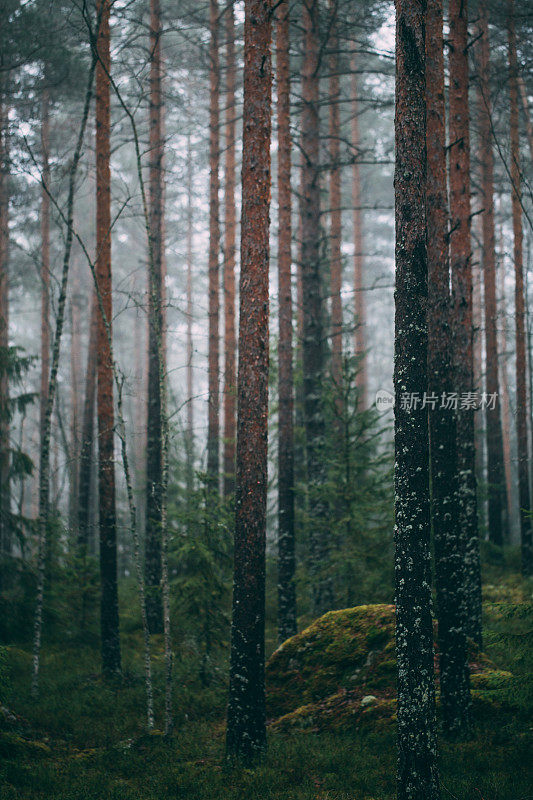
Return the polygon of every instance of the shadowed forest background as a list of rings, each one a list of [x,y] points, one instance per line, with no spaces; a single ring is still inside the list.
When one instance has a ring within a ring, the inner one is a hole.
[[[532,226],[532,3],[449,0],[378,2],[301,0],[190,3],[171,0],[6,0],[0,9],[0,781],[5,798],[302,798],[380,800],[526,800],[531,791],[533,541],[531,523],[533,405]]]

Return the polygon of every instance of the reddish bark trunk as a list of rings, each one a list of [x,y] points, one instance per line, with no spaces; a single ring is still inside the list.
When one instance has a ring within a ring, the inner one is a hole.
[[[208,397],[207,471],[209,484],[214,491],[218,493],[219,469],[219,433],[220,429],[219,410],[219,257],[220,241],[219,218],[219,109],[218,0],[210,0],[210,33],[209,64],[210,92],[209,127],[209,158],[210,180],[209,205],[209,308]]]
[[[161,68],[161,25],[159,0],[151,0],[150,35],[150,102],[149,115],[150,133],[149,224],[152,262],[148,269],[148,371],[146,477],[145,579],[146,583],[146,608],[148,625],[151,633],[160,633],[163,628],[163,620],[161,590],[162,480],[162,426],[160,380],[160,353],[164,352],[162,345],[163,338],[163,242],[162,233],[163,189],[163,154],[164,148],[161,123],[162,113]]]
[[[277,112],[278,120],[278,273],[279,341],[278,349],[279,379],[278,484],[278,642],[282,642],[297,632],[295,572],[294,485],[293,379],[292,323],[291,252],[292,227],[291,212],[291,143],[290,120],[290,10],[288,0],[284,0],[278,10],[278,19],[276,33]]]
[[[101,592],[101,632],[102,666],[105,675],[120,674],[121,668],[118,606],[117,573],[116,515],[114,452],[114,422],[112,357],[109,338],[112,334],[111,222],[110,195],[110,33],[109,28],[110,0],[100,0],[101,20],[97,39],[98,63],[96,69],[96,258],[96,276],[102,303],[102,311],[98,311],[97,352],[97,392],[99,451],[99,513]]]
[[[449,129],[449,174],[451,226],[450,231],[450,254],[454,305],[453,324],[455,339],[455,385],[459,395],[473,391],[473,340],[471,236],[469,107],[468,98],[468,28],[467,7],[463,0],[450,0],[449,10],[450,22],[450,38],[449,68],[450,76],[449,105],[450,112]],[[460,521],[465,543],[465,594],[467,621],[467,633],[477,642],[481,642],[481,580],[480,575],[474,425],[474,410],[463,409],[458,412],[457,436],[458,470],[461,477],[458,498],[460,505]]]
[[[224,338],[225,363],[224,380],[224,496],[229,497],[234,493],[235,471],[236,380],[235,290],[236,215],[235,208],[235,130],[236,126],[235,91],[235,36],[233,3],[229,4],[226,19],[226,78],[227,82],[225,134],[225,235],[224,258],[224,321],[225,325]]]
[[[439,789],[436,756],[435,707],[432,622],[431,618],[430,559],[429,449],[427,410],[419,406],[408,411],[402,404],[403,393],[424,393],[428,378],[426,353],[428,346],[427,310],[428,297],[426,203],[425,197],[427,164],[426,149],[425,56],[425,3],[421,0],[396,0],[396,112],[395,125],[396,147],[395,183],[396,229],[395,357],[394,367],[395,403],[395,499],[396,650],[398,665],[398,800],[439,800]]]
[[[523,574],[530,575],[533,571],[533,546],[530,513],[529,464],[527,424],[528,410],[526,384],[526,346],[523,259],[523,239],[521,193],[520,148],[518,118],[518,70],[513,0],[508,0],[509,91],[510,111],[511,187],[515,277],[515,322],[516,344],[516,416],[518,451],[518,470],[522,566]]]
[[[429,409],[431,487],[431,513],[434,538],[441,700],[444,727],[446,734],[460,734],[468,730],[470,722],[470,701],[466,638],[463,613],[464,547],[460,532],[457,499],[458,482],[456,444],[457,427],[455,413],[437,404]],[[428,387],[430,395],[438,398],[453,391],[453,343],[451,333],[451,307],[448,241],[448,208],[445,139],[445,113],[442,0],[428,0],[426,18],[427,179],[426,199],[427,207],[427,243],[429,296],[428,315]]]
[[[492,147],[491,108],[489,81],[490,66],[488,17],[486,0],[482,0],[479,7],[479,32],[481,36],[479,52],[479,127],[481,170],[481,182],[483,210],[482,219],[485,320],[486,385],[486,392],[498,398],[494,408],[489,403],[486,410],[486,427],[488,474],[488,529],[490,541],[499,546],[503,544],[502,512],[504,508],[503,443],[500,414],[498,364],[495,243],[494,206],[494,160]]]
[[[361,208],[361,182],[358,151],[360,146],[357,65],[357,57],[353,52],[351,62],[351,81],[352,103],[351,137],[354,154],[352,178],[353,232],[354,254],[354,308],[355,312],[354,351],[358,359],[358,370],[356,380],[359,402],[363,410],[367,407],[367,369],[366,346],[366,310],[364,290],[364,255],[363,216]]]
[[[245,0],[244,102],[243,119],[242,211],[237,442],[233,615],[232,622],[230,681],[226,744],[228,757],[250,759],[266,747],[264,657],[265,594],[265,549],[266,527],[269,335],[268,325],[269,303],[269,222],[270,187],[271,81],[270,32],[271,8],[269,0]]]

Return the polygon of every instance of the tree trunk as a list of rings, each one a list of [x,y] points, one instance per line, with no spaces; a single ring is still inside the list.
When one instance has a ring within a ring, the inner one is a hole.
[[[43,445],[50,365],[50,328],[49,324],[50,302],[50,177],[49,155],[50,139],[49,116],[49,96],[48,89],[44,87],[42,97],[41,141],[42,153],[42,176],[43,186],[41,192],[41,215],[40,219],[41,233],[41,368],[39,414],[40,422],[40,444],[41,450]]]
[[[160,367],[159,358],[164,352],[158,340],[163,330],[163,301],[162,263],[163,251],[162,227],[163,193],[163,145],[161,125],[162,107],[161,80],[161,25],[159,0],[151,0],[150,41],[150,104],[149,113],[150,135],[149,192],[149,222],[152,257],[153,262],[148,268],[148,369],[146,481],[145,560],[146,606],[149,629],[152,634],[162,632],[163,626],[161,587],[161,567],[162,457],[162,427],[160,381]]]
[[[226,745],[228,757],[249,760],[266,748],[264,627],[265,623],[265,549],[266,527],[268,404],[269,330],[269,216],[270,194],[271,76],[270,38],[271,8],[269,0],[245,0],[244,91],[243,130],[242,203],[239,351],[236,493],[233,610],[231,644],[230,682]]]
[[[505,290],[505,259],[502,241],[500,248],[499,269],[499,287],[500,301],[499,306],[500,334],[499,353],[501,393],[503,447],[507,517],[507,529],[510,536],[513,525],[513,503],[510,432],[511,428],[511,421],[508,384],[509,379],[507,365],[507,308]],[[500,242],[502,237],[500,234]]]
[[[427,175],[427,245],[429,300],[428,309],[428,383],[429,395],[438,399],[429,409],[431,484],[431,513],[434,538],[441,700],[444,729],[448,735],[460,735],[469,729],[470,701],[467,649],[463,609],[464,563],[464,545],[460,532],[456,497],[458,485],[456,443],[457,425],[454,411],[441,406],[440,397],[453,391],[453,342],[451,334],[451,305],[448,242],[448,209],[445,142],[445,114],[442,0],[428,0],[426,18]]]
[[[427,164],[426,152],[425,61],[425,4],[420,0],[396,0],[396,157],[395,178],[396,234],[395,354],[394,379],[396,402],[395,408],[396,614],[396,646],[398,665],[398,800],[439,800],[439,789],[436,758],[435,704],[430,583],[430,534],[429,449],[427,411],[421,405],[408,411],[401,403],[405,393],[423,393],[427,386],[427,368],[428,332],[426,310],[428,299],[425,193]]]
[[[209,159],[210,181],[209,204],[209,307],[208,402],[207,470],[209,486],[218,494],[219,468],[219,432],[220,428],[219,411],[219,258],[220,240],[219,217],[219,109],[218,0],[210,0],[210,33],[209,64],[210,91],[209,126]]]
[[[486,0],[482,0],[479,7],[479,32],[480,36],[479,61],[479,109],[481,177],[483,212],[482,216],[485,319],[486,379],[486,391],[489,396],[494,395],[497,401],[493,406],[488,402],[486,410],[486,425],[488,476],[488,526],[489,540],[500,547],[503,543],[502,511],[505,505],[503,463],[503,441],[500,414],[498,364],[495,245],[494,202],[494,160],[492,146],[491,117],[491,105],[489,83],[490,62],[489,55],[489,32]]]
[[[192,504],[192,494],[194,486],[194,413],[193,390],[193,339],[192,332],[193,310],[192,285],[193,253],[193,167],[190,134],[187,140],[187,231],[186,248],[187,270],[187,330],[186,334],[187,346],[187,419],[186,442],[186,477],[187,499],[188,504]]]
[[[3,82],[0,78],[0,355],[1,359],[0,366],[0,560],[11,554],[12,545],[9,515],[10,507],[10,447],[8,362],[9,332],[9,231],[8,223],[9,211],[9,162],[8,139],[8,109],[5,100]]]
[[[228,497],[233,494],[235,486],[235,435],[236,413],[236,345],[235,322],[235,262],[236,244],[235,179],[235,129],[236,125],[235,92],[235,39],[233,2],[231,2],[226,13],[226,77],[227,81],[225,135],[225,230],[224,265],[224,321],[225,325],[224,342],[225,360],[224,383],[224,496]]]
[[[531,158],[533,161],[533,125],[531,120],[526,87],[525,82],[522,76],[518,75],[517,80],[525,118],[526,126],[526,131]]]
[[[359,114],[357,68],[357,57],[354,51],[351,60],[351,81],[352,103],[351,138],[354,157],[352,176],[353,231],[354,253],[354,304],[355,314],[354,351],[358,361],[356,383],[359,403],[362,409],[366,409],[368,401],[366,343],[366,309],[363,285],[364,281],[364,259],[363,216],[361,208],[361,187],[360,168],[358,163],[360,142],[359,125]]]
[[[341,419],[343,408],[343,356],[342,337],[343,333],[342,316],[342,256],[341,252],[342,234],[340,140],[340,114],[339,110],[340,88],[339,40],[337,26],[337,0],[329,0],[330,26],[329,47],[329,135],[330,179],[330,280],[331,302],[331,368],[338,426],[342,425]]]
[[[525,322],[523,260],[523,243],[520,156],[519,128],[518,123],[518,70],[514,13],[514,0],[508,0],[509,91],[510,95],[510,126],[512,217],[513,225],[515,277],[516,372],[516,416],[518,451],[518,471],[520,514],[522,569],[523,575],[530,575],[533,571],[533,546],[530,513],[529,464],[528,450],[527,419],[528,412],[526,387]]]
[[[80,445],[79,409],[80,401],[80,366],[81,362],[80,343],[80,278],[78,260],[74,258],[72,267],[71,316],[71,342],[70,365],[71,391],[70,402],[70,447],[68,471],[69,475],[69,525],[72,545],[76,543],[79,537],[78,525],[79,513],[78,507],[79,493],[79,467]]]
[[[113,366],[108,334],[112,334],[111,220],[110,198],[110,35],[109,28],[110,0],[100,0],[101,19],[97,40],[98,61],[96,73],[96,276],[103,308],[98,310],[97,351],[97,404],[99,455],[99,469],[98,473],[99,497],[100,559],[101,585],[101,640],[102,672],[107,676],[121,673],[117,577],[116,515],[114,448]]]
[[[449,133],[449,173],[451,226],[450,233],[450,251],[454,308],[455,361],[455,383],[459,396],[473,391],[473,326],[472,303],[472,268],[470,231],[470,153],[468,87],[468,30],[467,7],[463,0],[450,0],[449,10],[450,22],[450,46],[449,63],[450,81],[449,102],[450,110]],[[465,544],[465,603],[468,635],[480,645],[481,639],[481,587],[475,461],[474,409],[460,408],[458,415],[457,434],[458,467],[460,482],[458,498],[460,506],[460,522]]]
[[[80,555],[83,560],[89,551],[89,540],[91,501],[92,470],[94,451],[94,426],[96,391],[96,372],[98,317],[98,307],[95,290],[91,295],[91,302],[86,372],[85,377],[85,393],[81,433],[78,487],[79,485],[78,510],[78,543]]]
[[[278,642],[282,643],[297,632],[295,572],[294,467],[292,324],[291,247],[292,231],[291,208],[291,143],[290,120],[290,10],[288,0],[284,0],[279,8],[276,35],[277,111],[278,121],[278,271],[279,334],[278,355],[279,370],[278,453]]]
[[[320,249],[319,78],[319,11],[318,0],[303,0],[304,56],[302,67],[302,114],[301,123],[302,169],[302,250],[303,364],[304,417],[306,437],[307,481],[309,496],[310,571],[311,575],[312,613],[318,617],[333,607],[333,590],[331,578],[328,574],[329,562],[329,532],[327,522],[327,504],[324,495],[326,472],[324,447],[325,429],[322,389],[325,357],[323,292],[321,276]]]

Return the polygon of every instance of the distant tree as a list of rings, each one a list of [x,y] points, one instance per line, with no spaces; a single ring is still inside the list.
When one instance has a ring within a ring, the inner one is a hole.
[[[230,676],[226,744],[228,758],[250,760],[266,748],[265,671],[265,561],[267,474],[269,333],[269,229],[271,106],[271,5],[269,0],[245,0],[245,13],[242,208],[238,393],[233,611],[232,616]]]
[[[6,89],[6,78],[3,74],[0,78],[0,354],[5,363],[0,375],[0,557],[11,553],[12,544],[9,521],[10,503],[10,477],[9,440],[10,432],[8,411],[9,403],[9,390],[7,364],[9,341],[9,189],[10,171],[9,167],[8,100]]]
[[[359,360],[359,366],[357,380],[361,405],[364,410],[367,406],[366,325],[366,307],[364,289],[364,250],[362,201],[361,192],[361,181],[359,161],[360,136],[359,127],[359,116],[360,112],[359,101],[358,64],[356,52],[354,51],[351,58],[351,97],[352,101],[351,144],[354,151],[354,160],[352,168],[353,239],[354,249],[354,299],[355,321],[354,344],[356,354]]]
[[[420,0],[396,0],[396,155],[395,178],[396,228],[395,359],[394,374],[395,396],[395,440],[396,644],[398,671],[398,800],[436,800],[440,797],[436,757],[435,704],[430,576],[430,530],[429,451],[427,412],[421,405],[410,409],[404,402],[406,394],[424,392],[428,384],[427,359],[428,339],[427,312],[428,292],[425,195],[426,187],[425,4]]]

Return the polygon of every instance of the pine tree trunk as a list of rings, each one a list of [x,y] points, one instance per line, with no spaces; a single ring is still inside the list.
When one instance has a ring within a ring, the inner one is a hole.
[[[69,525],[72,544],[78,540],[79,534],[78,527],[79,511],[78,507],[79,493],[79,468],[80,446],[79,408],[80,400],[80,366],[81,362],[80,343],[80,278],[78,260],[74,258],[72,268],[71,315],[71,342],[70,365],[71,390],[70,405],[70,449],[68,470],[69,474]]]
[[[291,273],[292,258],[291,253],[292,231],[291,206],[291,143],[290,120],[290,10],[288,0],[284,0],[278,9],[276,36],[277,110],[278,122],[278,280],[279,328],[278,361],[279,365],[278,484],[278,642],[282,643],[297,632],[295,572],[294,465],[293,397],[292,300]]]
[[[42,96],[41,121],[42,173],[43,186],[41,192],[41,214],[40,218],[41,236],[41,367],[39,414],[40,422],[40,442],[41,450],[43,445],[50,365],[50,336],[49,317],[50,295],[50,200],[48,192],[50,191],[49,140],[50,135],[49,122],[49,96],[48,89],[44,87]]]
[[[224,339],[225,364],[224,377],[224,496],[228,497],[233,494],[235,486],[235,436],[236,414],[236,344],[235,321],[235,263],[236,241],[235,182],[235,143],[236,139],[235,78],[235,39],[233,2],[230,2],[226,15],[226,78],[227,84],[226,101],[225,140],[225,213],[224,272],[224,322],[225,326]]]
[[[478,392],[484,392],[483,328],[484,324],[483,319],[482,292],[483,286],[480,243],[481,239],[481,229],[479,207],[474,210],[473,224],[474,228],[473,235],[474,247],[472,253],[472,309],[473,331],[473,380],[474,390]],[[474,417],[475,454],[476,464],[476,484],[481,485],[485,483],[486,463],[485,408],[479,408]],[[486,517],[485,508],[485,500],[481,499],[478,505],[478,524],[481,529],[484,525]]]
[[[114,448],[113,370],[108,332],[112,332],[111,218],[110,199],[110,39],[109,24],[110,0],[100,0],[101,20],[97,39],[98,63],[96,69],[96,182],[96,276],[105,317],[98,310],[97,353],[97,403],[99,460],[98,464],[101,595],[101,641],[102,671],[107,677],[121,672],[118,602],[117,569],[116,515]]]
[[[421,405],[408,411],[401,403],[405,393],[423,393],[428,385],[427,363],[424,356],[428,348],[427,306],[428,300],[425,193],[427,164],[426,153],[425,60],[425,3],[420,0],[396,0],[396,156],[395,179],[396,227],[395,361],[394,372],[395,398],[396,624],[396,646],[398,665],[398,800],[439,800],[439,791],[436,756],[435,705],[432,622],[430,608],[430,535],[429,448],[427,412]]]
[[[302,157],[302,239],[303,373],[304,415],[306,440],[307,480],[309,496],[309,513],[310,561],[312,613],[318,617],[333,607],[333,590],[331,578],[327,573],[329,565],[329,533],[327,521],[327,507],[324,491],[326,472],[324,448],[325,432],[322,386],[325,372],[324,305],[320,257],[320,205],[319,118],[319,8],[317,0],[303,0],[304,56],[302,67],[302,100],[301,137]]]
[[[450,22],[450,45],[449,64],[450,80],[449,103],[450,110],[449,133],[449,173],[451,226],[450,233],[450,252],[454,306],[455,363],[455,384],[460,396],[473,391],[473,326],[472,303],[472,265],[470,231],[470,152],[468,86],[468,28],[467,7],[463,0],[450,0],[449,10]],[[457,436],[458,470],[461,477],[458,497],[460,505],[460,523],[465,543],[465,601],[468,635],[480,645],[481,641],[481,578],[480,573],[474,426],[474,409],[460,408],[458,415]]]
[[[81,432],[78,484],[79,488],[78,507],[78,543],[80,555],[83,560],[89,551],[89,534],[90,526],[92,471],[94,452],[94,430],[96,387],[96,373],[98,317],[98,311],[96,295],[94,290],[91,295],[89,334],[85,380],[85,392]]]
[[[193,339],[192,332],[193,310],[192,285],[193,257],[193,167],[190,134],[187,140],[187,231],[186,248],[187,270],[187,330],[186,334],[187,348],[187,419],[186,442],[186,483],[188,503],[192,503],[192,494],[194,486],[194,413],[193,390]]]
[[[352,119],[351,124],[351,142],[354,153],[354,161],[352,169],[353,240],[354,244],[354,306],[355,314],[354,351],[358,359],[356,383],[359,403],[362,409],[366,409],[368,401],[366,343],[366,310],[364,290],[364,259],[363,216],[361,208],[361,187],[360,168],[358,163],[360,142],[359,125],[359,114],[357,68],[357,56],[353,52],[351,60]]]
[[[267,475],[269,328],[269,235],[271,100],[271,6],[269,0],[245,0],[244,91],[243,126],[242,207],[238,393],[234,577],[230,678],[226,747],[228,757],[249,760],[266,748],[266,740],[264,628],[265,624],[265,556]]]
[[[521,194],[520,150],[518,116],[518,70],[513,0],[508,0],[509,89],[510,95],[510,126],[512,217],[513,225],[515,280],[515,324],[516,346],[516,416],[518,451],[518,471],[520,514],[522,569],[523,575],[530,575],[533,571],[533,547],[530,513],[529,463],[527,426],[526,355],[523,256],[523,239]]]
[[[526,87],[525,82],[522,76],[518,74],[517,80],[526,124],[526,131],[528,142],[531,158],[533,161],[533,126],[530,113]]]
[[[445,732],[449,735],[461,735],[469,729],[470,701],[467,649],[463,609],[464,563],[464,543],[460,533],[456,496],[458,485],[456,445],[457,425],[455,411],[441,407],[440,397],[453,391],[453,343],[451,333],[451,305],[448,242],[448,209],[445,142],[445,115],[442,0],[428,0],[426,15],[427,201],[427,244],[429,297],[428,312],[428,387],[430,396],[436,398],[435,404],[429,407],[431,486],[431,511],[434,540],[440,670],[441,705]]]
[[[151,0],[150,43],[150,107],[149,112],[150,134],[149,194],[150,200],[149,218],[152,258],[153,262],[148,271],[148,372],[146,481],[145,573],[147,618],[151,634],[160,633],[163,628],[161,585],[162,439],[162,429],[159,358],[163,351],[158,342],[159,333],[163,331],[162,295],[163,291],[162,272],[163,243],[162,236],[163,184],[163,143],[161,125],[162,105],[161,82],[161,25],[159,0]]]
[[[209,202],[209,302],[208,307],[209,327],[208,376],[208,416],[207,467],[208,481],[212,490],[218,493],[219,471],[219,433],[220,429],[219,410],[219,258],[220,240],[219,217],[219,107],[218,0],[210,0],[210,33],[209,64],[210,92],[209,125],[209,161],[210,179]]]
[[[10,504],[9,457],[9,390],[7,369],[9,340],[9,230],[8,226],[9,202],[8,106],[5,102],[3,82],[0,77],[0,355],[1,359],[0,368],[0,559],[10,555],[12,546],[9,517]],[[2,577],[0,573],[0,586]]]
[[[337,419],[337,425],[341,424],[343,405],[343,357],[342,336],[343,332],[342,315],[342,256],[341,252],[342,234],[340,143],[340,87],[339,40],[337,26],[337,0],[329,0],[330,26],[329,47],[329,135],[330,179],[330,281],[331,303],[331,369]]]
[[[486,426],[488,473],[488,526],[489,540],[500,547],[504,540],[502,521],[502,513],[505,503],[503,465],[503,441],[500,414],[498,364],[495,245],[494,202],[494,160],[492,146],[491,117],[491,105],[489,83],[490,64],[489,55],[489,32],[486,0],[482,0],[479,7],[479,32],[480,36],[479,61],[479,130],[481,169],[481,179],[483,211],[482,217],[485,320],[486,380],[486,394],[496,396],[497,401],[493,408],[489,402],[486,409]]]
[[[511,457],[511,444],[510,440],[511,420],[508,384],[509,379],[507,365],[507,309],[505,289],[505,263],[503,242],[500,247],[499,270],[499,290],[500,300],[499,304],[500,336],[499,351],[502,421],[503,445],[504,466],[506,493],[507,529],[510,537],[513,522],[513,503]]]

